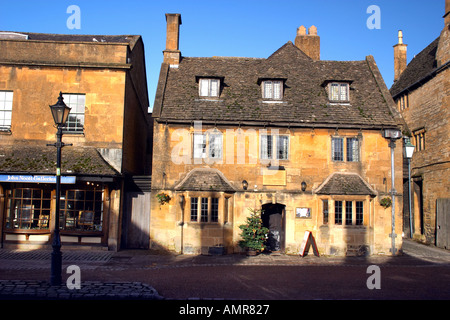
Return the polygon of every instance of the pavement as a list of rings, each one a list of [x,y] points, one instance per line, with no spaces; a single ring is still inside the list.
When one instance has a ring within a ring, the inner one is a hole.
[[[210,256],[200,255],[178,255],[146,250],[125,250],[117,252],[103,251],[69,250],[62,248],[63,254],[63,276],[69,279],[60,286],[51,286],[49,282],[51,250],[34,250],[30,251],[22,250],[0,249],[0,300],[96,300],[165,300],[149,283],[134,281],[133,274],[150,270],[176,269],[182,272],[182,268],[193,267],[236,266],[349,266],[373,264],[386,266],[413,265],[429,265],[450,266],[450,251],[418,243],[408,239],[403,239],[403,255],[397,257],[383,256],[355,257],[315,256],[311,253],[307,256],[275,254],[262,254],[250,257],[240,254]],[[79,267],[83,272],[91,275],[89,281],[82,281],[80,288],[71,288],[75,277],[70,278],[72,273],[66,274],[65,270],[72,265]],[[110,281],[100,275],[114,272],[121,275],[119,281]]]

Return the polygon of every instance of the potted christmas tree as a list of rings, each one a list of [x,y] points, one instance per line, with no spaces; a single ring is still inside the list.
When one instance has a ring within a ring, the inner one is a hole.
[[[242,240],[239,242],[239,246],[247,251],[247,255],[255,255],[265,249],[265,244],[269,230],[269,229],[263,226],[261,216],[261,210],[256,210],[249,208],[250,213],[251,213],[249,217],[247,217],[247,222],[239,227],[242,230],[241,233]]]

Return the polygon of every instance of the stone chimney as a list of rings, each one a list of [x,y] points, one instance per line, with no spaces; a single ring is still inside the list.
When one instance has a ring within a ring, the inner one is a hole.
[[[439,67],[445,64],[450,61],[450,0],[445,0],[445,13],[443,17],[444,19],[444,27],[440,35],[439,42],[436,54],[437,66]]]
[[[307,55],[314,60],[320,60],[320,38],[317,34],[317,29],[315,26],[311,26],[308,30],[308,34],[306,34],[306,29],[304,26],[300,26],[297,30],[297,35],[295,39],[295,45]]]
[[[182,23],[180,14],[166,14],[167,29],[166,38],[166,49],[163,51],[164,57],[163,63],[167,63],[176,68],[179,64],[181,59],[181,53],[179,49],[179,27]]]
[[[407,66],[407,45],[403,43],[403,34],[401,30],[399,30],[398,33],[398,44],[394,45],[394,82],[398,80],[400,76],[406,68]]]
[[[450,25],[450,0],[445,0],[445,11],[444,20],[445,18],[444,22],[446,27],[447,26]]]

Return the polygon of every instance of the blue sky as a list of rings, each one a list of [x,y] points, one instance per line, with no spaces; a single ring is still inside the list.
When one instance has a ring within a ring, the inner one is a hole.
[[[307,26],[315,25],[321,38],[321,60],[362,60],[368,55],[373,55],[388,87],[393,84],[393,45],[397,43],[397,32],[401,29],[404,34],[404,41],[408,46],[408,62],[438,36],[443,28],[444,0],[307,0],[234,0],[218,1],[196,0],[169,0],[159,1],[129,0],[125,1],[109,0],[43,0],[39,1],[25,0],[1,0],[0,19],[0,31],[15,31],[72,34],[137,34],[142,35],[145,47],[150,106],[152,107],[165,45],[166,29],[165,13],[182,13],[182,22],[180,33],[180,49],[183,56],[192,57],[227,56],[252,57],[266,58],[289,40],[294,42],[297,28],[301,25]],[[66,12],[69,5],[77,5],[81,11],[80,19],[81,29],[68,29],[67,20],[71,15]],[[370,29],[366,26],[373,13],[367,13],[367,8],[374,4],[380,8],[380,29]]]

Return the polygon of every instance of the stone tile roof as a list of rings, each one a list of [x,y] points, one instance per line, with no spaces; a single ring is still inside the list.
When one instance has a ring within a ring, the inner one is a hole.
[[[328,177],[315,191],[316,194],[329,195],[367,195],[376,196],[376,192],[356,173],[334,173]]]
[[[40,146],[16,145],[8,146],[4,145],[0,147],[0,173],[21,173],[44,174],[54,174],[56,170],[56,148],[51,146],[47,147],[46,145]],[[100,175],[113,176],[120,174],[107,163],[95,148],[81,147],[67,147],[62,149],[62,157],[61,161],[62,167],[62,173],[74,175]]]
[[[405,90],[416,84],[431,74],[435,70],[437,69],[436,54],[440,37],[438,37],[429,45],[413,58],[399,78],[393,85],[390,90],[393,97],[395,97],[400,94]]]
[[[111,43],[134,43],[139,36],[137,35],[83,35],[61,34],[32,33],[30,32],[20,32],[0,31],[0,39],[20,39],[20,35],[28,36],[26,40],[47,41],[77,42],[88,42]]]
[[[187,122],[197,120],[216,122],[259,122],[286,123],[303,126],[333,126],[367,128],[397,125],[387,100],[391,99],[387,90],[383,91],[380,87],[385,85],[381,77],[376,76],[379,72],[371,56],[361,61],[316,61],[311,59],[289,41],[267,59],[214,57],[210,58],[193,58],[183,57],[177,69],[163,63],[155,100],[153,116],[161,121]],[[280,78],[285,79],[284,97],[281,103],[268,103],[262,100],[260,80],[265,78]],[[324,83],[331,80],[350,82],[350,104],[338,104],[330,103]],[[219,98],[203,99],[199,97],[198,77],[221,77],[223,84]]]
[[[224,176],[221,172],[215,169],[205,168],[198,168],[189,172],[187,176],[175,187],[175,190],[184,191],[198,191],[233,192],[237,191],[233,187]]]

